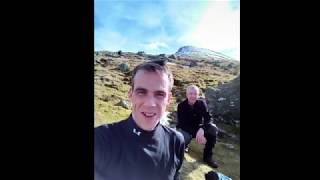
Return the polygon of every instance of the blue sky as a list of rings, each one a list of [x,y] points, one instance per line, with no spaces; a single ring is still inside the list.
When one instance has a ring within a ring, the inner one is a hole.
[[[236,59],[240,61],[240,0],[159,0],[155,1],[147,0],[95,0],[94,31],[94,46],[95,50],[104,50],[117,51],[119,50],[133,52],[144,51],[149,54],[161,54],[159,53],[171,54],[175,53],[179,48],[186,45],[190,45],[215,51],[220,52]]]

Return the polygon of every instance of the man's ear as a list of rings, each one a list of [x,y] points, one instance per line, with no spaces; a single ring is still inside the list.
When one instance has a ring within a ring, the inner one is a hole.
[[[128,93],[128,97],[129,101],[131,101],[132,95],[132,88],[130,88]]]
[[[167,104],[169,105],[171,103],[172,97],[172,92],[170,91],[168,95],[168,99]]]

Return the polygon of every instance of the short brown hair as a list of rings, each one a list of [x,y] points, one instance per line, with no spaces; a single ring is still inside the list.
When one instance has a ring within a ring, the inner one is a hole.
[[[169,82],[169,91],[171,91],[173,86],[173,77],[172,73],[169,69],[165,63],[161,63],[150,61],[152,62],[147,62],[139,65],[135,67],[132,73],[131,84],[132,90],[134,87],[134,78],[137,73],[139,70],[143,70],[149,72],[154,72],[159,71],[164,73],[167,74]]]

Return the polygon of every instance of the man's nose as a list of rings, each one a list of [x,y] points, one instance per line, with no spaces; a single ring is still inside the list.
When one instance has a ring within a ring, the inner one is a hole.
[[[156,101],[154,97],[148,97],[145,102],[144,104],[147,106],[151,107],[155,107],[156,105]]]

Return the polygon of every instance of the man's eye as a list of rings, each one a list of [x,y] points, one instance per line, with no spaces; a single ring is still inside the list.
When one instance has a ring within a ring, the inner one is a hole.
[[[159,93],[155,95],[158,97],[165,97],[165,94],[163,93]]]
[[[138,94],[136,95],[145,95],[145,92],[141,91],[136,93]]]

